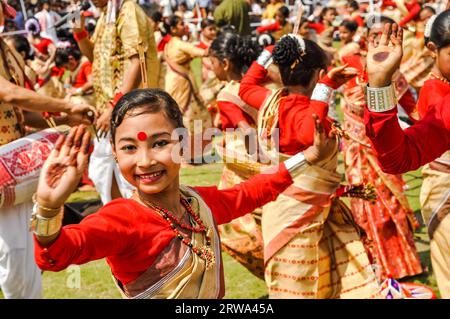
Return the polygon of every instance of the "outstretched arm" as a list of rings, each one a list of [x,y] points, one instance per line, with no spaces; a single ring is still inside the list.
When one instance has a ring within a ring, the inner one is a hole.
[[[286,189],[293,183],[291,174],[296,174],[305,167],[307,163],[314,164],[330,156],[336,149],[336,140],[333,132],[327,137],[321,121],[317,116],[314,116],[315,130],[314,145],[305,150],[303,153],[299,153],[283,163],[270,169],[271,173],[268,172],[254,176],[247,181],[239,184],[229,189],[219,190],[215,187],[195,187],[210,208],[218,224],[227,223],[234,219],[249,213],[271,201],[273,201]]]
[[[263,51],[257,61],[253,62],[253,63],[241,81],[239,91],[239,95],[244,102],[256,109],[259,109],[262,105],[267,97],[270,95],[271,91],[263,87],[262,84],[265,80],[267,78],[268,72],[267,70],[271,63],[272,59],[272,55],[273,45],[263,50]]]
[[[90,124],[91,120],[89,119],[88,112],[96,113],[95,108],[88,105],[80,104],[72,104],[69,102],[61,99],[57,99],[42,95],[30,90],[23,88],[12,83],[0,76],[0,101],[12,104],[18,107],[29,111],[42,112],[63,112],[71,114],[79,115],[79,122],[85,124]]]
[[[94,58],[93,51],[94,53],[94,42],[90,40],[89,35],[86,29],[85,28],[85,19],[84,12],[81,13],[80,23],[80,27],[78,28],[74,28],[73,31],[75,39],[83,55],[84,55],[88,58],[90,62],[93,62]]]

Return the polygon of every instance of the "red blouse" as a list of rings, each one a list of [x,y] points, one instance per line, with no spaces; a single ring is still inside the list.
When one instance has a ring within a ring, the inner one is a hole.
[[[49,55],[48,47],[54,42],[49,39],[45,38],[41,38],[41,40],[39,43],[35,44],[34,43],[34,48],[40,52],[41,54],[45,55]]]
[[[323,23],[319,23],[309,22],[309,24],[308,24],[310,28],[315,30],[318,35],[320,35],[323,31],[327,29],[327,28]]]
[[[157,45],[157,51],[159,52],[163,52],[167,43],[170,41],[172,35],[168,34],[164,36],[163,36],[160,40]]]
[[[281,27],[278,20],[273,23],[265,26],[261,26],[256,29],[257,32],[260,33],[269,32],[273,32],[277,31],[281,29]]]
[[[60,271],[72,264],[82,264],[105,257],[114,275],[121,283],[125,285],[135,280],[149,268],[163,250],[174,239],[175,234],[168,223],[158,214],[151,209],[133,200],[117,199],[104,206],[100,211],[87,217],[79,224],[66,226],[62,228],[58,238],[51,246],[44,249],[35,238],[35,259],[38,266],[43,270]],[[278,172],[273,174],[261,174],[253,177],[247,181],[225,190],[218,190],[216,186],[194,188],[210,208],[217,224],[223,224],[249,213],[271,201],[275,200],[279,194],[292,184],[292,179],[284,164],[280,164]]]
[[[255,124],[252,117],[247,114],[237,105],[231,102],[222,101],[218,101],[217,104],[218,105],[221,122],[221,130],[225,130],[228,128],[237,128],[239,122],[244,121],[251,125]]]
[[[311,100],[306,96],[298,94],[289,94],[281,100],[279,108],[279,121],[278,125],[280,132],[280,141],[279,148],[282,153],[293,155],[309,147],[313,142],[315,128],[315,124],[312,115],[317,114],[321,120],[326,120],[328,112],[328,104],[320,101]],[[271,90],[265,88],[260,85],[264,82],[267,75],[267,70],[256,62],[254,62],[241,81],[239,95],[243,101],[252,107],[259,109],[263,104],[266,98],[271,94]],[[326,76],[318,82],[320,82],[334,88],[336,84]],[[330,126],[328,121],[324,121],[325,128],[328,132]]]
[[[417,169],[421,166],[432,161],[450,149],[450,94],[447,94],[440,103],[430,106],[424,118],[420,120],[410,127],[403,131],[400,127],[398,122],[396,109],[381,113],[370,112],[367,108],[365,112],[366,135],[370,138],[375,149],[378,154],[377,157],[381,167],[386,173],[395,174],[400,174]]]
[[[73,83],[73,87],[78,88],[83,87],[88,81],[89,77],[92,73],[92,66],[91,62],[87,61],[81,66],[81,67],[75,79],[75,82]]]
[[[424,118],[427,112],[430,105],[436,104],[442,100],[447,94],[450,94],[450,84],[445,83],[437,78],[431,78],[425,81],[423,86],[420,92],[419,99],[417,105],[420,117],[420,118]]]

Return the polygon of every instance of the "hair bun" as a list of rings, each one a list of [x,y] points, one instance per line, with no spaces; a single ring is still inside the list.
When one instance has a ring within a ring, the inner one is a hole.
[[[298,41],[294,38],[289,36],[285,36],[277,42],[272,53],[273,58],[275,63],[280,66],[290,66],[296,61],[300,59],[300,53]]]

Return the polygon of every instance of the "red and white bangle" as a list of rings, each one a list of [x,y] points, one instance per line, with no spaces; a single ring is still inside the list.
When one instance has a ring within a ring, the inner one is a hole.
[[[111,103],[112,107],[112,108],[116,108],[115,107],[119,101],[123,96],[124,95],[121,91],[117,92],[114,98]]]
[[[330,102],[332,96],[333,90],[331,87],[326,84],[322,83],[317,83],[312,94],[311,99],[312,100],[328,103]]]

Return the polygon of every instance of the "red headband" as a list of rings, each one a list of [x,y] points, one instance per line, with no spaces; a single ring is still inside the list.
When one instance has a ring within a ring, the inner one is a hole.
[[[1,3],[5,17],[9,19],[15,19],[16,17],[16,10],[11,6],[7,3],[7,0],[1,0]]]

